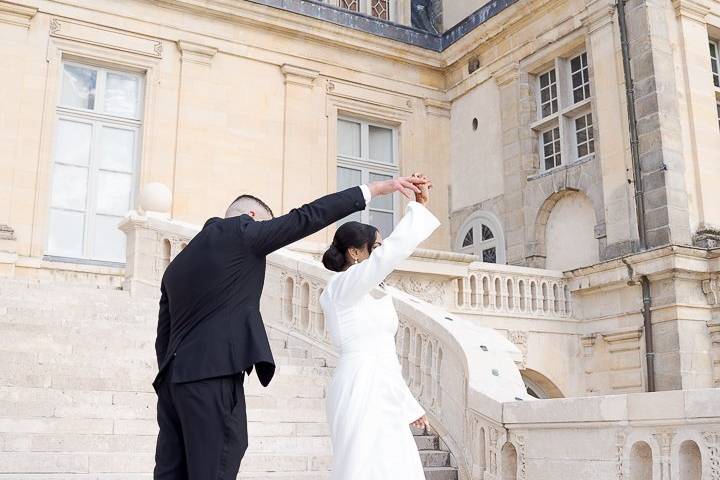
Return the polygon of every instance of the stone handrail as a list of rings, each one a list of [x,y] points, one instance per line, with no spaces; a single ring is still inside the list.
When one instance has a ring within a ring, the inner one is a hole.
[[[474,262],[468,266],[468,274],[455,280],[455,307],[461,311],[476,312],[486,314],[519,315],[558,318],[567,318],[572,316],[572,302],[568,283],[561,272],[478,262]]]
[[[477,327],[467,320],[456,318],[440,307],[426,302],[393,288],[392,293],[400,321],[396,342],[404,377],[412,391],[426,410],[432,424],[455,457],[462,479],[492,479],[497,475],[499,449],[506,437],[502,422],[502,402],[528,399],[522,379],[515,363],[521,353],[508,340],[491,329]],[[337,355],[330,343],[323,315],[318,299],[331,273],[309,255],[284,249],[269,256],[265,287],[261,306],[265,323],[272,327],[286,332],[311,347],[313,355],[325,358],[332,364]],[[199,228],[158,217],[148,217],[131,211],[119,227],[128,235],[126,286],[136,295],[156,290],[165,267],[190,240]]]

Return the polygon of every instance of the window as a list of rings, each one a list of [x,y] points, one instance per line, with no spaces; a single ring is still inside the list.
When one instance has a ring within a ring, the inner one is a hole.
[[[561,164],[561,156],[560,137],[559,128],[557,127],[542,133],[544,169],[548,170],[558,166]]]
[[[570,63],[571,69],[571,75],[573,98],[574,104],[590,97],[590,93],[589,70],[587,62],[587,53],[582,53],[582,54],[572,59]]]
[[[577,158],[580,159],[584,158],[594,153],[594,143],[592,117],[592,113],[587,113],[575,119],[575,133],[577,153]]]
[[[384,20],[392,20],[393,15],[391,12],[391,0],[326,0],[329,4],[338,6],[342,8],[356,12],[365,14]]]
[[[337,127],[337,182],[339,190],[370,182],[390,179],[398,176],[398,168],[396,156],[396,133],[393,128],[359,120],[340,118]],[[373,198],[368,209],[354,214],[339,223],[352,220],[371,224],[377,227],[384,238],[394,229],[397,202],[394,195]]]
[[[714,86],[720,88],[720,50],[717,42],[711,42],[709,43],[711,62],[711,64]]]
[[[541,117],[546,117],[557,112],[558,107],[557,98],[557,86],[555,68],[539,76],[540,87]]]
[[[116,228],[118,223],[131,207],[135,184],[135,176],[140,140],[143,75],[66,62],[62,66],[62,73],[55,136],[47,253],[53,256],[119,262],[125,262],[125,235]]]
[[[487,212],[475,212],[463,225],[459,232],[459,244],[456,251],[473,255],[480,257],[483,262],[490,263],[505,263],[504,241],[501,237],[501,230],[497,221],[491,213]]]
[[[538,137],[540,169],[545,171],[593,156],[595,152],[595,143],[592,113],[590,72],[587,52],[580,52],[567,57],[554,59],[552,68],[545,70],[536,77],[537,120],[530,125]]]

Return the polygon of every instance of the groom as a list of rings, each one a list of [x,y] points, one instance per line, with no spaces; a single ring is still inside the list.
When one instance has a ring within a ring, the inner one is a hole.
[[[169,265],[162,279],[157,336],[155,345],[159,371],[153,384],[158,396],[157,419],[160,430],[157,441],[154,480],[235,480],[248,443],[243,379],[255,367],[260,383],[266,387],[273,377],[275,366],[259,308],[266,267],[266,255],[316,232],[353,213],[365,209],[372,197],[400,191],[409,198],[408,190],[417,193],[426,180],[413,177],[404,177],[352,188],[320,198],[275,219],[270,208],[258,198],[248,195],[239,196],[228,208],[224,219],[211,217],[203,228]]]

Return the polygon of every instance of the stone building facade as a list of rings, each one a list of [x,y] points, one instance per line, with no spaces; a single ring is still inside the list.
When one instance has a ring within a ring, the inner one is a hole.
[[[720,73],[720,3],[716,0],[491,0],[211,0],[0,0],[0,227],[0,298],[11,306],[0,305],[0,359],[10,366],[0,374],[0,404],[8,407],[10,421],[0,412],[0,459],[0,479],[30,472],[42,460],[48,473],[59,474],[70,459],[87,478],[104,473],[144,479],[148,460],[87,455],[82,439],[55,437],[56,415],[85,411],[75,404],[52,409],[48,424],[24,418],[22,399],[38,396],[69,402],[61,387],[82,389],[78,396],[115,414],[116,400],[142,406],[100,428],[102,435],[121,432],[122,441],[148,443],[155,432],[146,419],[122,417],[146,414],[153,398],[132,375],[128,385],[44,372],[48,359],[75,349],[48,319],[49,336],[15,325],[43,321],[47,312],[34,291],[47,284],[63,322],[111,319],[101,301],[147,317],[155,307],[137,291],[155,291],[159,273],[207,217],[219,215],[239,193],[253,192],[279,213],[344,186],[421,170],[435,180],[432,208],[444,224],[393,277],[390,283],[448,313],[436,318],[403,302],[405,325],[397,340],[408,378],[430,412],[464,479],[566,478],[585,475],[588,458],[599,463],[595,478],[693,478],[720,478],[717,397],[720,380]],[[325,278],[293,255],[317,256],[332,234],[332,227],[277,258],[268,288],[267,323],[313,355],[296,362],[329,362],[316,298]],[[514,363],[533,396],[566,399],[523,404],[495,402],[482,387],[490,375],[480,354],[444,321],[460,320],[501,333],[512,345]],[[373,203],[357,220],[375,223],[386,235],[402,214],[402,198]],[[69,282],[128,291],[98,294],[97,305],[70,305]],[[81,445],[67,458],[46,453],[63,445]],[[106,348],[133,349],[137,339],[121,338]],[[28,354],[15,350],[35,342],[50,353]],[[48,412],[43,402],[32,411]]]

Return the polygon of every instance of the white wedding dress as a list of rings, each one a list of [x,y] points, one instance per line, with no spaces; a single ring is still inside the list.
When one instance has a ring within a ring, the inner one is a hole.
[[[398,318],[391,295],[381,287],[371,295],[372,291],[440,225],[439,221],[420,203],[410,201],[405,215],[388,238],[374,250],[368,259],[333,276],[320,298],[331,340],[339,354],[339,360],[327,393],[326,408],[333,449],[333,462],[331,480],[425,480],[419,455],[409,424],[421,417],[425,412],[412,395],[403,378],[397,355],[394,337],[398,327]]]

